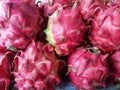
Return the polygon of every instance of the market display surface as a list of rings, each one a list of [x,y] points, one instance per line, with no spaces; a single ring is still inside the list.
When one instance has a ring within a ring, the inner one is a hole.
[[[120,0],[0,0],[0,90],[120,90]]]

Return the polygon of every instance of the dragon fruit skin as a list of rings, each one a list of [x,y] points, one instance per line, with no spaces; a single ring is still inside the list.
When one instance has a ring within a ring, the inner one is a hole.
[[[8,90],[10,83],[10,73],[12,68],[11,64],[12,56],[13,58],[13,53],[9,51],[5,52],[4,51],[0,51],[0,90]]]
[[[120,0],[114,0],[114,3],[119,4],[120,4]]]
[[[108,75],[109,70],[108,69],[107,59],[108,55],[109,54],[103,55],[100,53],[93,53],[87,50],[85,50],[87,49],[82,47],[80,48],[79,48],[69,56],[68,61],[68,72],[71,83],[72,81],[73,86],[75,86],[78,90],[82,89],[89,90],[94,90],[94,88],[98,87],[96,86],[101,86],[105,87],[106,85],[105,81]]]
[[[67,6],[68,6],[72,5],[72,1],[70,0],[39,0],[37,1],[41,1],[42,5],[41,3],[41,6],[44,6],[44,12],[45,16],[52,15],[59,7],[64,6],[62,7]]]
[[[120,78],[120,51],[116,51],[111,55],[110,59],[110,63],[111,73],[113,74],[110,74],[114,77],[114,81],[112,78],[112,82],[115,82],[119,80],[116,80]]]
[[[13,72],[15,77],[16,84],[14,85],[20,90],[49,90],[54,90],[55,86],[59,84],[61,81],[58,74],[60,69],[61,69],[61,65],[64,66],[65,62],[61,60],[58,60],[54,54],[54,48],[50,45],[48,44],[44,46],[42,43],[33,41],[32,43],[28,45],[27,49],[24,51],[19,51],[17,55],[16,55],[14,60],[15,66],[15,71]]]
[[[0,38],[0,43],[1,41],[0,46],[0,51],[3,52],[7,52],[7,49],[3,43],[3,41],[1,37]]]
[[[21,1],[15,0],[1,0],[0,3],[0,8],[2,12],[1,14],[0,12],[0,35],[3,40],[3,44],[8,48],[11,47],[21,49],[25,49],[26,47],[31,41],[36,39],[36,34],[39,32],[40,28],[39,22],[43,19],[40,16],[39,10],[36,6],[33,1],[35,0],[19,0]]]
[[[87,27],[86,27],[82,18],[82,16],[77,6],[72,6],[74,7],[64,7],[59,10],[58,10],[51,16],[50,17],[48,22],[48,26],[46,30],[45,31],[47,37],[46,38],[47,41],[55,47],[55,50],[58,55],[62,55],[64,56],[70,54],[71,50],[72,52],[76,46],[85,41],[83,39],[84,34],[87,29]]]
[[[6,72],[2,66],[1,64],[0,66],[0,74],[1,72],[0,77],[0,90],[7,90],[9,86],[10,82],[10,79]]]
[[[92,22],[92,32],[89,38],[90,38],[90,39],[94,46],[96,46],[102,50],[104,52],[112,52],[114,50],[119,50],[120,46],[120,32],[119,34],[120,30],[120,17],[119,19],[120,7],[119,9],[118,5],[111,3],[108,4],[109,7],[107,9],[100,13],[99,14]]]
[[[106,8],[106,7],[103,1],[101,0],[79,0],[80,2],[79,8],[81,9],[81,12],[84,18],[84,19],[89,20],[91,18],[96,17],[99,12],[103,9]]]

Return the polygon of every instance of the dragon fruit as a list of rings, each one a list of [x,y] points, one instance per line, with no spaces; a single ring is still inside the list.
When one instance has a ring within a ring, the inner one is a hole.
[[[114,3],[119,4],[120,4],[120,0],[114,0]]]
[[[0,36],[0,51],[3,52],[7,52],[7,48],[4,46],[2,38]]]
[[[10,62],[11,64],[11,60],[10,60],[13,54],[13,53],[9,51],[7,52],[0,51],[0,90],[8,90],[8,88],[10,84],[10,73],[12,68]]]
[[[31,41],[36,39],[36,35],[40,29],[40,27],[39,23],[42,19],[39,14],[39,10],[34,3],[34,0],[18,0],[20,1],[16,0],[0,0],[0,11],[1,9],[0,18],[0,35],[3,41],[3,44],[9,49],[11,49],[11,47],[15,49],[15,48],[20,49],[25,49],[26,47]]]
[[[113,83],[115,79],[115,81],[118,81],[120,78],[120,51],[116,51],[111,55],[110,60],[110,65],[112,76],[114,76],[114,80],[113,81],[112,79]]]
[[[119,18],[120,12],[120,7],[117,5],[112,3],[108,3],[108,8],[105,10],[104,10],[101,12],[99,14],[92,22],[92,32],[89,38],[90,38],[90,39],[94,46],[96,46],[102,50],[104,52],[112,52],[114,50],[119,50],[120,48],[120,16]]]
[[[32,41],[28,46],[25,51],[18,51],[17,55],[15,57],[14,61],[15,67],[15,71],[12,73],[14,74],[16,83],[15,86],[16,87],[20,90],[54,90],[55,86],[59,84],[61,81],[58,74],[59,74],[60,69],[65,65],[65,62],[62,60],[58,60],[56,56],[54,54],[54,48],[50,45],[48,44],[44,46],[42,43],[38,42]]]
[[[108,67],[107,61],[108,55],[109,54],[102,55],[99,50],[96,47],[92,48],[82,47],[80,48],[79,48],[69,56],[68,61],[68,74],[71,81],[73,85],[74,86],[79,90],[95,90],[96,87],[101,86],[105,87],[106,85],[106,83],[105,82],[109,72]]]
[[[45,16],[52,15],[59,7],[64,6],[62,7],[67,6],[68,6],[72,5],[72,1],[70,0],[37,0],[40,1],[41,5],[40,3],[40,6],[44,6],[44,12]]]
[[[89,20],[89,18],[91,18],[96,17],[99,12],[106,7],[105,6],[105,5],[103,1],[101,0],[79,0],[80,2],[79,8],[81,9],[81,12],[84,18],[85,19]]]
[[[46,38],[47,41],[55,47],[55,50],[58,55],[62,55],[65,56],[69,54],[73,51],[75,47],[83,42],[84,42],[84,41],[83,37],[85,32],[87,29],[87,27],[86,27],[81,14],[79,8],[78,10],[77,4],[74,4],[73,7],[65,6],[67,7],[61,7],[61,9],[57,10],[53,15],[49,17],[48,25],[45,31],[47,37]]]
[[[8,88],[10,83],[10,79],[8,75],[2,66],[1,64],[0,66],[0,74],[1,72],[0,77],[0,90],[8,90]]]

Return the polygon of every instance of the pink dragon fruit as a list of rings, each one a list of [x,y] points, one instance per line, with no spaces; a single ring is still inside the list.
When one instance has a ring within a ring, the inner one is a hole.
[[[8,75],[2,66],[1,64],[0,67],[0,90],[8,90],[9,85],[10,83],[10,79]]]
[[[82,20],[82,16],[77,6],[77,5],[74,4],[73,7],[67,7],[69,6],[64,7],[60,7],[62,8],[58,10],[51,16],[50,17],[48,22],[48,26],[46,30],[45,31],[47,38],[46,36],[47,41],[55,47],[55,50],[58,55],[63,55],[63,56],[67,55],[73,51],[76,46],[83,42],[84,42],[84,41],[83,37],[85,32],[87,28],[84,23],[83,18]]]
[[[96,16],[97,16],[97,15],[101,10],[105,8],[105,5],[103,1],[101,0],[79,0],[80,2],[79,8],[81,9],[81,12],[85,20],[86,19],[92,18]]]
[[[114,3],[119,4],[120,4],[120,0],[114,0]]]
[[[42,2],[39,3],[43,3],[39,5],[44,6],[44,12],[45,16],[52,15],[59,7],[64,6],[62,7],[67,6],[68,6],[72,5],[72,1],[70,0],[37,0]]]
[[[112,80],[112,81],[116,80],[114,81],[118,81],[120,78],[120,51],[115,51],[111,56],[110,61],[110,65],[112,76],[114,76],[114,80]]]
[[[68,61],[68,71],[69,77],[73,85],[79,90],[95,90],[96,87],[101,86],[105,87],[106,84],[105,81],[108,75],[109,69],[108,71],[108,67],[107,60],[108,54],[102,55],[98,49],[96,48],[91,48],[87,49],[87,48],[82,47],[80,48],[79,48],[69,56]]]
[[[0,35],[0,51],[3,52],[7,52],[7,49],[3,43],[3,41]]]
[[[60,79],[58,74],[60,69],[61,69],[61,66],[64,66],[65,62],[62,60],[58,60],[56,56],[54,54],[54,48],[50,45],[48,44],[44,46],[43,45],[42,43],[33,41],[30,45],[28,45],[27,49],[24,51],[18,51],[17,55],[16,55],[14,60],[15,66],[15,71],[13,73],[15,77],[16,84],[14,85],[20,90],[54,90],[55,86],[59,84],[61,80]]]
[[[9,47],[21,49],[25,49],[25,48],[31,41],[36,39],[36,35],[40,29],[39,23],[42,19],[39,15],[39,10],[34,3],[34,0],[0,0],[0,11],[1,9],[0,18],[0,35],[3,40],[3,44],[9,49],[12,49],[10,48]]]
[[[90,38],[90,39],[93,44],[94,45],[101,49],[104,52],[112,52],[114,50],[119,50],[120,48],[120,16],[119,18],[120,12],[120,8],[119,6],[112,3],[108,3],[108,8],[105,10],[99,13],[99,14],[92,22],[92,32],[89,38]]]
[[[4,52],[0,51],[0,90],[8,90],[8,88],[10,84],[10,75],[11,67],[11,63],[10,65],[11,62],[10,57],[14,54],[11,52]]]

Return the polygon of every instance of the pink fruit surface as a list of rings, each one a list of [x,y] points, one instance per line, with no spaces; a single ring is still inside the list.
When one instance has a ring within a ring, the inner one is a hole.
[[[101,49],[104,52],[112,52],[114,50],[119,50],[120,46],[120,18],[119,16],[120,10],[119,6],[115,4],[109,3],[108,6],[108,8],[99,13],[99,14],[92,22],[92,34],[90,35],[90,39],[93,44],[94,45]]]
[[[118,81],[120,77],[120,51],[116,51],[111,55],[110,60],[110,65],[112,76],[114,76],[115,81]],[[114,80],[113,79],[113,81],[114,81]]]
[[[87,27],[86,27],[81,14],[79,8],[78,10],[78,6],[73,5],[73,7],[65,6],[67,7],[61,7],[61,9],[56,11],[52,16],[51,15],[48,22],[48,26],[46,30],[45,31],[47,38],[46,36],[47,41],[55,47],[55,50],[58,55],[63,55],[63,56],[67,55],[71,53],[71,51],[73,51],[75,47],[83,42],[85,42],[85,40],[83,39],[85,31],[87,30]]]
[[[41,2],[40,1],[41,4],[39,5],[44,7],[44,15],[46,16],[51,15],[59,8],[63,6],[64,8],[64,6],[68,6],[72,5],[72,1],[70,0],[40,0]]]
[[[13,58],[9,58],[13,56],[13,53],[8,51],[9,52],[5,52],[0,50],[0,90],[8,90],[10,83],[10,74],[12,66],[11,63],[11,59]]]
[[[79,7],[81,10],[81,12],[84,18],[85,19],[89,20],[91,18],[96,17],[99,12],[102,12],[100,11],[106,7],[104,2],[101,0],[79,0],[80,2],[78,3],[80,3]]]
[[[90,90],[94,90],[96,87],[101,86],[105,87],[106,85],[105,81],[108,75],[109,69],[108,71],[108,67],[107,60],[108,54],[104,55],[101,54],[96,48],[96,51],[94,47],[94,49],[89,49],[81,47],[82,48],[79,48],[69,56],[68,61],[68,73],[71,83],[72,81],[73,86],[75,86],[78,90],[81,89]],[[90,51],[93,50],[92,52]]]
[[[61,60],[58,60],[56,56],[54,54],[54,50],[52,46],[48,44],[44,46],[43,45],[42,43],[38,42],[32,41],[31,45],[30,43],[29,45],[25,51],[19,51],[17,55],[16,54],[14,62],[15,64],[15,71],[13,72],[14,74],[16,83],[15,86],[16,87],[20,90],[32,90],[30,89],[39,90],[54,90],[54,89],[61,81],[58,74],[62,66],[64,66],[65,62]]]
[[[2,13],[0,13],[0,35],[3,41],[3,43],[9,50],[9,47],[17,48],[21,49],[25,49],[26,47],[31,41],[36,39],[36,35],[39,31],[40,30],[39,21],[41,21],[40,15],[38,7],[36,7],[36,6],[32,0],[19,0],[21,1],[13,0],[1,0],[0,3],[0,9]]]
[[[113,1],[117,4],[120,4],[120,0],[115,0]]]

